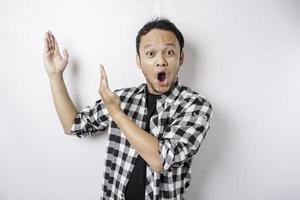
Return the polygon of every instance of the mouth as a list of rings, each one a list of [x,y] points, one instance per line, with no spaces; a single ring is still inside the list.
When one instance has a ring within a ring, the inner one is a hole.
[[[166,72],[162,71],[163,72],[159,72],[157,75],[157,78],[159,85],[166,85],[167,83],[167,76]]]

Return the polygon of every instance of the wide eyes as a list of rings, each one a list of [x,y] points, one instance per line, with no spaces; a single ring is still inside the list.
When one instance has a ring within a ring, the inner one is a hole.
[[[155,52],[153,51],[147,51],[146,54],[148,57],[154,57],[155,56]]]
[[[172,50],[168,50],[164,53],[169,56],[174,54],[174,51]]]
[[[174,50],[168,49],[169,50],[165,50],[164,53],[166,56],[173,56],[174,54]],[[146,54],[146,56],[151,58],[155,56],[156,54],[156,52],[152,50],[151,51],[147,51]]]

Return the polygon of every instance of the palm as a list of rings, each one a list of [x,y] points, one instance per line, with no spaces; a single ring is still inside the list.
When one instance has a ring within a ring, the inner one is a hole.
[[[44,59],[44,63],[46,70],[48,74],[52,73],[56,73],[63,72],[66,67],[66,66],[68,63],[68,54],[66,50],[64,50],[63,55],[63,57],[61,56],[57,42],[53,35],[49,32],[46,33],[45,42]]]
[[[67,61],[63,59],[62,58],[59,52],[56,52],[52,50],[52,51],[47,52],[45,56],[45,61],[46,67],[49,72],[54,72],[63,71],[65,68],[67,64]]]

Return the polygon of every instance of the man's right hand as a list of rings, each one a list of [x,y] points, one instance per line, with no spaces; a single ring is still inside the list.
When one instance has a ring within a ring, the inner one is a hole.
[[[45,68],[48,75],[49,76],[53,75],[62,74],[68,63],[68,53],[66,49],[63,50],[63,56],[61,56],[57,42],[54,36],[51,32],[52,31],[49,31],[45,33],[44,44],[44,52],[43,59]]]

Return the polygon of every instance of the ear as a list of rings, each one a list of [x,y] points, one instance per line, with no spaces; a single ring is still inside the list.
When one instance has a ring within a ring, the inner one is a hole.
[[[136,61],[137,67],[141,69],[141,67],[140,58],[138,54],[136,56]]]
[[[183,48],[180,55],[180,67],[183,63],[184,59],[184,55]]]

